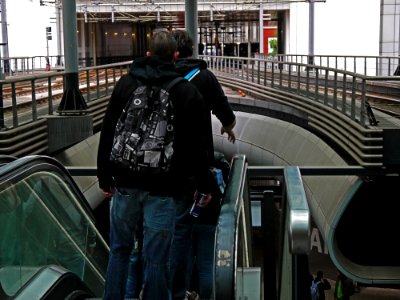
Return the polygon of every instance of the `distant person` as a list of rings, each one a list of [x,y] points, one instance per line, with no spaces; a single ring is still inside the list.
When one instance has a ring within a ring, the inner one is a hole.
[[[354,294],[354,287],[353,282],[352,282],[340,271],[338,271],[337,280],[335,286],[334,295],[334,299],[337,300],[349,300],[350,296]]]
[[[213,197],[210,203],[204,208],[199,219],[195,223],[193,217],[188,214],[192,204],[188,202],[181,202],[177,207],[175,234],[171,261],[172,277],[173,299],[184,299],[185,295],[189,299],[196,296],[186,293],[190,285],[190,277],[193,261],[193,254],[196,258],[196,273],[198,280],[200,299],[211,299],[213,291],[213,259],[215,231],[220,209],[221,196]],[[235,115],[221,86],[213,73],[207,69],[206,61],[191,58],[193,51],[193,41],[187,32],[183,30],[174,30],[173,34],[178,46],[179,58],[176,63],[176,70],[183,75],[197,68],[200,72],[192,78],[191,82],[202,94],[208,109],[206,130],[207,138],[207,145],[210,169],[225,160],[224,156],[215,161],[212,129],[211,112],[218,118],[222,125],[221,134],[227,133],[229,142],[235,143],[236,138],[233,129],[236,123]]]
[[[148,88],[168,86],[172,81],[181,76],[177,73],[173,62],[177,56],[176,42],[170,33],[163,31],[154,34],[151,40],[148,56],[136,59],[127,75],[120,78],[114,89],[104,117],[100,138],[97,161],[99,185],[106,197],[112,196],[110,230],[110,253],[106,277],[104,299],[120,300],[124,298],[126,287],[129,257],[134,246],[136,224],[143,216],[143,245],[142,254],[144,267],[143,288],[142,298],[146,300],[163,300],[171,299],[169,268],[170,251],[175,226],[175,204],[183,200],[183,195],[187,195],[187,191],[197,191],[207,195],[208,201],[211,197],[209,184],[208,163],[204,130],[207,125],[205,121],[206,110],[202,96],[193,85],[183,79],[170,89],[167,88],[174,116],[173,123],[155,122],[161,114],[150,114],[152,123],[147,126],[139,126],[142,131],[150,130],[157,133],[173,130],[173,148],[167,148],[173,152],[164,153],[165,157],[172,153],[171,165],[166,171],[160,173],[150,168],[159,160],[151,153],[146,152],[146,148],[131,155],[147,154],[145,161],[133,171],[110,160],[111,150],[120,151],[113,145],[115,129],[121,114],[129,100],[132,99],[132,105],[142,105],[142,99],[132,98],[137,92],[144,96],[143,89],[147,90],[149,98],[158,91]],[[138,136],[132,135],[126,141],[138,142]],[[129,115],[128,123],[138,122],[136,118]],[[165,102],[155,100],[157,104],[165,106]],[[156,144],[152,143],[143,146],[149,147]],[[144,172],[138,172],[144,168]],[[154,135],[148,137],[153,139]]]
[[[322,271],[318,271],[316,276],[311,285],[311,299],[314,300],[324,300],[326,299],[325,294],[325,290],[330,290],[331,288],[329,281],[324,278],[324,275]]]

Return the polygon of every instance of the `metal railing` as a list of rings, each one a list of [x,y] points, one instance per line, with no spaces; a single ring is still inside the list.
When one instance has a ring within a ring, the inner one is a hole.
[[[367,91],[368,86],[376,81],[384,80],[399,83],[400,77],[372,77],[335,69],[306,64],[257,59],[207,56],[203,58],[226,87],[240,88],[264,101],[270,101],[302,111],[309,115],[308,124],[323,134],[329,136],[354,157],[357,164],[370,165],[381,165],[383,152],[382,129],[371,125],[371,112],[368,108]],[[0,101],[0,134],[0,153],[5,154],[16,155],[14,151],[18,148],[18,155],[46,153],[46,145],[37,141],[29,140],[28,137],[32,138],[31,131],[37,133],[33,138],[37,140],[40,135],[43,140],[48,140],[46,126],[42,126],[39,134],[38,123],[48,116],[53,115],[64,92],[64,72],[47,72],[43,74],[13,77],[0,81],[2,91]],[[102,120],[111,92],[120,76],[126,73],[132,61],[79,69],[80,88],[88,107],[87,113],[92,116],[94,133],[100,128]],[[22,142],[28,143],[29,147],[19,146]],[[351,139],[347,136],[351,132]]]
[[[63,70],[62,72],[48,72],[40,74],[12,77],[0,81],[0,91],[2,96],[0,100],[0,128],[8,128],[17,127],[22,124],[35,121],[40,117],[44,115],[53,115],[64,92],[64,83],[66,74]],[[88,105],[92,102],[101,98],[109,96],[120,76],[126,74],[132,61],[128,62],[84,68],[79,69],[79,88]]]
[[[6,154],[20,156],[31,154],[47,154],[48,137],[47,118],[54,115],[64,93],[65,72],[47,72],[42,74],[11,77],[0,81],[0,154]],[[106,107],[113,88],[120,77],[128,72],[129,67],[132,62],[127,62],[79,69],[79,87],[88,107],[87,112],[92,118],[94,131],[100,128]]]
[[[7,76],[26,75],[35,73],[41,71],[48,71],[53,68],[62,67],[63,65],[63,57],[59,56],[21,56],[19,57],[2,57],[0,64],[3,69],[3,75]]]
[[[199,56],[207,61],[209,68],[219,75],[239,79],[304,97],[314,102],[316,106],[321,105],[331,108],[364,127],[371,125],[371,112],[368,108],[367,95],[367,87],[377,81],[389,81],[400,85],[400,76],[369,76],[333,68],[302,63],[248,58],[213,56]]]
[[[254,54],[254,58],[272,61],[290,63],[308,64],[335,69],[371,76],[400,76],[400,56],[381,56],[341,55],[315,55],[311,56],[307,54],[276,54],[270,55],[258,54]],[[21,74],[31,74],[38,71],[45,71],[50,64],[50,69],[63,68],[64,56],[25,56],[0,58],[0,65],[3,66],[5,75],[10,76]],[[97,58],[97,61],[108,63],[113,63],[128,59],[121,57],[113,57],[105,58]],[[82,58],[79,62],[80,67],[92,66],[94,62],[93,58]],[[240,57],[231,57],[234,58],[242,58]]]
[[[280,54],[270,55],[256,54],[255,58],[286,62],[306,64],[311,64],[322,67],[338,69],[360,74],[371,76],[400,76],[400,56],[370,56],[348,55],[314,55],[312,56],[304,54]]]

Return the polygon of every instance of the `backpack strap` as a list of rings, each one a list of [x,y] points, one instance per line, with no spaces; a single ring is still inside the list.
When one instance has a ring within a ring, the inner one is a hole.
[[[194,69],[187,74],[184,78],[188,80],[189,81],[190,81],[200,72],[200,68],[198,67]]]
[[[172,87],[181,81],[185,79],[188,81],[191,81],[200,71],[200,69],[201,68],[197,67],[184,76],[184,78],[180,77],[178,77],[169,82],[165,87],[166,91],[170,92],[169,91],[173,88]]]
[[[165,90],[168,92],[178,83],[185,80],[185,78],[181,77],[177,77],[175,78],[168,83],[163,85],[164,88],[165,86]]]

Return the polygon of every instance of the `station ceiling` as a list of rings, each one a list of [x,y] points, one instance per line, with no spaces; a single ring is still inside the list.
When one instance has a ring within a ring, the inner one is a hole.
[[[103,1],[97,0],[76,0],[78,19],[88,22],[123,22],[144,23],[149,22],[176,27],[184,27],[185,1],[163,0],[107,0]],[[252,22],[259,22],[260,16],[260,3],[262,3],[264,10],[269,12],[268,18],[272,19],[276,18],[276,12],[280,10],[288,9],[291,3],[300,2],[307,2],[310,0],[266,0],[262,1],[258,0],[249,1],[243,0],[228,1],[218,0],[197,0],[197,6],[199,21],[199,26],[213,26],[217,24],[219,26],[239,26],[243,23]],[[315,2],[325,2],[325,0],[311,0]]]

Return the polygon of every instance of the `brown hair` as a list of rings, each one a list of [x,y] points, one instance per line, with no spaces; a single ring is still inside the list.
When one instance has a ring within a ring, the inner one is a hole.
[[[187,31],[181,30],[174,30],[173,33],[174,39],[176,40],[179,53],[179,58],[187,58],[192,56],[193,54],[193,41]]]
[[[163,31],[159,31],[159,32],[154,33],[151,40],[150,41],[150,45],[149,50],[151,53],[151,55],[156,55],[166,59],[173,60],[175,52],[177,51],[177,44],[175,40],[170,32]]]

